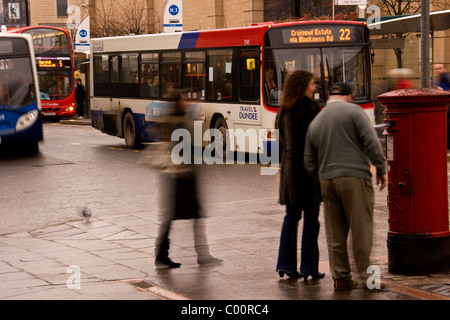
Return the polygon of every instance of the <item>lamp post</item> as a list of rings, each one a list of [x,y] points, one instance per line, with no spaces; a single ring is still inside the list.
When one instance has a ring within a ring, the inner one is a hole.
[[[430,5],[429,0],[421,0],[421,87],[426,88],[430,88],[430,55],[429,51],[430,47],[430,42],[429,38],[430,32]]]
[[[335,0],[332,0],[332,20],[335,20]]]

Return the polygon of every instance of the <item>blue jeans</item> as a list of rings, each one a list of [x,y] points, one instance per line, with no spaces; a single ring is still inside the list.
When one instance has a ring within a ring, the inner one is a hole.
[[[280,240],[278,259],[277,266],[277,270],[288,272],[295,272],[297,269],[297,252],[298,230],[298,224],[302,217],[302,210],[304,214],[303,232],[302,235],[300,273],[313,274],[318,272],[319,254],[319,250],[317,241],[320,227],[320,224],[318,219],[320,207],[320,202],[303,207],[298,205],[286,205],[286,214],[283,222]]]

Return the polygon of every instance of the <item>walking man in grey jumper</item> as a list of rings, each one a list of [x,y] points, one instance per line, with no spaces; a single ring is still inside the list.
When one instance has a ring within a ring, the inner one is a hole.
[[[321,184],[321,190],[324,204],[326,237],[328,248],[330,268],[334,283],[335,290],[352,289],[353,283],[347,246],[348,232],[352,230],[352,245],[360,280],[364,281],[368,278],[367,269],[370,265],[370,255],[372,247],[373,233],[374,192],[372,183],[371,164],[376,167],[376,182],[380,187],[380,191],[386,186],[387,181],[385,160],[380,142],[367,116],[359,106],[352,103],[352,89],[347,83],[336,83],[330,90],[330,98],[324,108],[311,123],[307,133],[304,157],[305,167],[310,173],[318,173]]]

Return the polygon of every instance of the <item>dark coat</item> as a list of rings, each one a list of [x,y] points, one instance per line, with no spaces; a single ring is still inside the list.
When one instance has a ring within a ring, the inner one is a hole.
[[[315,202],[321,202],[320,184],[317,176],[313,177],[306,170],[304,166],[304,151],[306,135],[309,124],[320,111],[320,107],[315,102],[305,96],[301,101],[297,101],[291,110],[280,109],[277,115],[275,126],[279,131],[279,135],[281,150],[281,167],[280,178],[279,201],[282,205],[288,204],[305,205]]]
[[[75,90],[75,97],[76,101],[80,103],[84,101],[86,97],[86,93],[83,85],[80,83],[81,84],[77,84],[77,86]]]
[[[169,201],[168,205],[170,206],[173,220],[186,219],[201,218],[201,209],[198,194],[196,171],[192,163],[189,164],[181,164],[177,165],[173,164],[166,170],[168,180],[165,182],[171,186],[171,187],[167,196]],[[170,143],[172,147],[179,143],[177,142],[172,142],[170,139],[172,132],[177,129],[185,129],[186,115],[184,112],[178,111],[162,119],[162,123],[164,127],[166,143]],[[191,155],[193,154],[193,150],[191,150]]]

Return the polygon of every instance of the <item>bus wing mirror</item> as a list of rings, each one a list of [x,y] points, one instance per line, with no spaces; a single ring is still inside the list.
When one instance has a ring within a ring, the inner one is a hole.
[[[247,59],[247,70],[252,71],[250,70],[255,70],[256,68],[256,66],[255,59],[253,58],[249,59]]]

